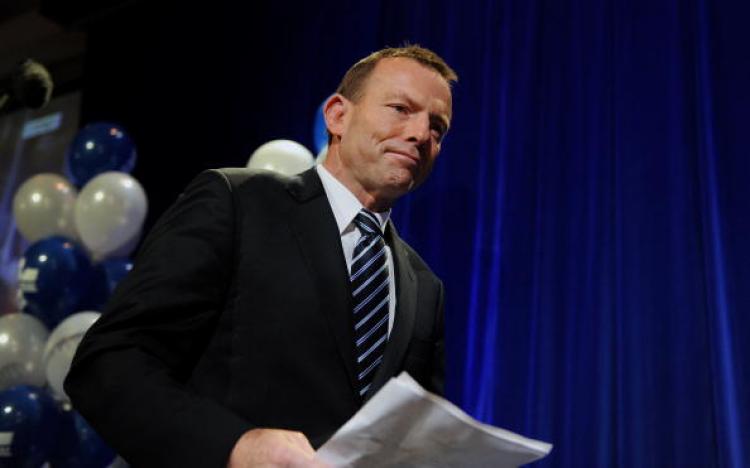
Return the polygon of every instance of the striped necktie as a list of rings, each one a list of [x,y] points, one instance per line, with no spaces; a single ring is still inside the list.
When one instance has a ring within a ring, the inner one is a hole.
[[[363,208],[353,221],[362,234],[356,245],[353,253],[350,278],[353,298],[354,334],[356,349],[359,394],[363,397],[369,389],[377,369],[382,360],[388,336],[389,302],[389,274],[386,259],[385,243],[376,216]]]

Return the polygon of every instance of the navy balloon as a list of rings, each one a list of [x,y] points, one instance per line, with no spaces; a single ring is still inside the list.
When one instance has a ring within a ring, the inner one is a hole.
[[[103,468],[109,466],[115,457],[115,453],[100,437],[78,412],[66,409],[62,413],[62,422],[56,447],[49,459],[52,468]]]
[[[104,122],[98,122],[86,126],[77,133],[66,154],[66,171],[70,180],[79,187],[83,187],[90,179],[104,172],[110,171],[131,172],[134,166],[137,156],[136,148],[132,140],[120,125]]]
[[[119,283],[133,268],[133,262],[127,258],[113,258],[101,262],[98,267],[102,270],[107,286],[108,294],[111,294]]]
[[[313,129],[313,134],[316,153],[319,153],[328,143],[328,138],[327,128],[323,112],[324,106],[327,99],[318,107],[315,117]]]
[[[41,320],[51,330],[70,314],[82,310],[98,308],[103,301],[103,290],[102,283],[83,248],[66,238],[59,236],[52,236],[36,242],[28,247],[22,258],[19,285],[24,304],[23,310]]]
[[[60,432],[61,414],[56,402],[43,390],[37,387],[23,385],[10,388],[0,393],[0,468],[37,468],[48,459],[55,447],[56,440]]]

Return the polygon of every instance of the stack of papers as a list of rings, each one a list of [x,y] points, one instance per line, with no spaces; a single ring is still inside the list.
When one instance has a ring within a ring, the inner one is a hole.
[[[514,468],[546,456],[553,449],[551,444],[526,438],[512,432],[491,426],[477,421],[446,400],[425,390],[405,372],[393,378],[318,450],[318,457],[335,468],[344,467],[366,468],[371,467],[485,467]]]

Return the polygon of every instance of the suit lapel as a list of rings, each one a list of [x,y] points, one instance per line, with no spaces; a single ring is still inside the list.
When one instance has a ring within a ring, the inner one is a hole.
[[[289,190],[299,203],[295,210],[291,213],[290,224],[314,279],[319,296],[321,310],[326,317],[337,343],[338,349],[347,371],[352,391],[357,393],[357,382],[356,377],[351,298],[347,269],[341,244],[339,231],[331,208],[315,168],[303,173],[290,185]]]
[[[396,278],[396,310],[393,328],[389,337],[382,363],[379,368],[374,378],[372,387],[366,396],[368,399],[379,390],[401,365],[411,337],[413,333],[416,314],[417,282],[416,275],[411,266],[408,255],[403,242],[397,234],[393,225],[389,222],[386,234],[386,240],[391,248]]]

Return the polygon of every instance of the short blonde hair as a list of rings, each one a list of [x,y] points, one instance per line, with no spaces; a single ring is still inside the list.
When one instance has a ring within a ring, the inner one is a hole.
[[[408,58],[416,61],[438,72],[446,81],[450,85],[458,81],[458,77],[454,70],[438,55],[432,51],[417,45],[407,45],[399,48],[387,48],[376,51],[354,64],[345,74],[336,91],[351,101],[356,101],[361,97],[365,82],[378,62],[385,58]]]

